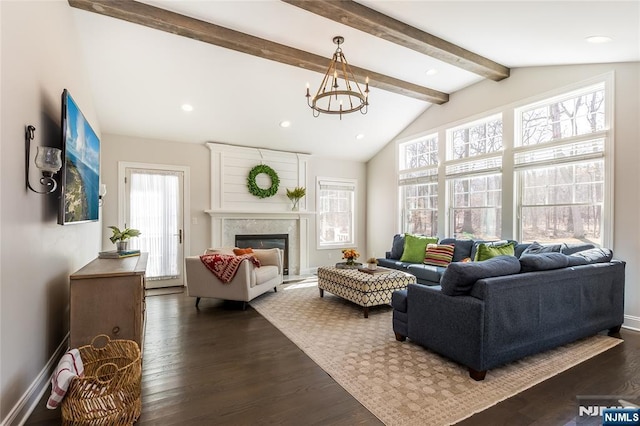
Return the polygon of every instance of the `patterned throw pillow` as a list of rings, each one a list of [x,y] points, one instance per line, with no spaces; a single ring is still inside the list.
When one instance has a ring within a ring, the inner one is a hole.
[[[425,253],[424,264],[435,266],[447,267],[451,262],[453,257],[454,249],[455,245],[445,245],[429,244],[427,248]]]

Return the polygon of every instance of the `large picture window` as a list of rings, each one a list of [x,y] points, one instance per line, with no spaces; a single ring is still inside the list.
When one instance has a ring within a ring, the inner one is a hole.
[[[605,195],[606,165],[604,159],[608,136],[606,128],[605,87],[602,83],[557,97],[545,100],[516,110],[517,125],[520,129],[517,135],[514,165],[517,181],[517,192],[519,224],[519,238],[525,241],[589,241],[602,246],[602,226]]]
[[[351,180],[322,178],[318,178],[317,185],[317,208],[318,248],[346,248],[355,246],[355,210],[356,180]]]
[[[493,240],[511,238],[524,242],[589,242],[602,246],[611,246],[613,231],[613,124],[611,106],[613,102],[613,73],[548,95],[499,108],[481,118],[443,125],[429,135],[398,143],[398,182],[400,231],[450,237]]]
[[[449,194],[449,233],[457,238],[488,239],[501,239],[502,229],[502,117],[498,115],[489,117],[447,130],[447,161],[444,166]]]
[[[437,235],[438,215],[438,189],[437,185],[438,171],[438,135],[430,135],[408,142],[399,145],[399,180],[401,207],[401,224],[402,232],[430,235]]]

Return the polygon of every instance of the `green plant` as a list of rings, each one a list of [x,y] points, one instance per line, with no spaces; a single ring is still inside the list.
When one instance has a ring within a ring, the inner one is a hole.
[[[291,190],[287,188],[286,192],[289,199],[294,202],[302,198],[306,195],[306,188],[304,187],[295,187],[295,188]]]
[[[374,257],[372,257],[368,259],[366,263],[371,264],[376,264],[376,265],[378,264],[378,260]]]
[[[121,231],[118,227],[114,226],[107,227],[113,230],[113,234],[110,238],[112,243],[116,243],[119,241],[125,241],[130,238],[139,236],[141,233],[139,230],[131,228],[125,228]]]

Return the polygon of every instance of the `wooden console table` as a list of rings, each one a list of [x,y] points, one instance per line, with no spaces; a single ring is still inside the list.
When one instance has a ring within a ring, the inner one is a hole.
[[[105,334],[114,339],[124,339],[136,341],[142,350],[144,337],[145,319],[145,288],[144,284],[148,253],[141,253],[140,256],[128,257],[120,259],[105,259],[97,258],[70,276],[70,347],[75,348],[89,344],[96,335]]]

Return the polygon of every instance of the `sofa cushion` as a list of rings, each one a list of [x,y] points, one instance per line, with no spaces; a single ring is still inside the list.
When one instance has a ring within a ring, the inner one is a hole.
[[[399,260],[394,259],[378,258],[378,265],[382,267],[386,267],[388,268],[402,270],[406,270],[410,263],[402,262]]]
[[[435,266],[439,266],[446,267],[452,260],[454,252],[455,244],[447,245],[439,244],[428,244],[425,254],[424,260],[424,264]]]
[[[469,263],[455,262],[451,263],[446,269],[440,282],[442,289],[442,293],[452,296],[463,295],[468,294],[477,280],[484,278],[515,274],[520,272],[520,261],[514,256],[501,255],[482,262],[467,262]]]
[[[277,266],[268,265],[266,266],[262,266],[258,268],[254,268],[255,278],[255,285],[261,285],[278,276],[279,270]]]
[[[399,260],[402,256],[404,250],[405,238],[404,234],[396,234],[393,238],[392,248],[391,249],[389,258]]]
[[[560,244],[543,245],[535,241],[529,245],[522,253],[522,255],[527,255],[543,253],[561,252],[562,245]]]
[[[476,255],[473,261],[484,261],[492,258],[498,256],[504,255],[511,256],[515,256],[515,242],[497,242],[493,243],[480,243],[477,248]]]
[[[400,261],[412,263],[423,263],[426,250],[427,243],[437,243],[437,237],[429,237],[411,234],[406,233],[405,236],[404,249]]]
[[[471,252],[474,242],[473,240],[464,240],[451,238],[447,238],[440,241],[440,244],[454,245],[454,252],[452,260],[453,262],[457,262],[461,261],[466,258],[471,257]]]
[[[566,267],[569,265],[568,255],[557,252],[543,252],[536,254],[523,254],[519,259],[521,267],[521,272],[527,272],[547,270],[558,269]]]
[[[403,289],[401,290],[396,290],[392,293],[391,304],[394,310],[407,313],[407,289]]]
[[[409,264],[406,272],[416,276],[417,280],[422,281],[427,281],[432,282],[435,284],[439,283],[443,274],[446,269],[445,267],[436,266],[420,264]]]
[[[571,256],[585,259],[589,263],[603,263],[610,262],[613,256],[612,250],[605,248],[594,248],[585,250],[574,253],[569,256]]]

